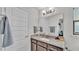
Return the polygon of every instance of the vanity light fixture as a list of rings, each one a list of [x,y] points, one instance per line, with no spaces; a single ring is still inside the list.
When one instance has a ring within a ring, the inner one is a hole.
[[[55,12],[55,8],[50,8],[42,10],[42,14],[43,16],[47,16],[53,14]]]

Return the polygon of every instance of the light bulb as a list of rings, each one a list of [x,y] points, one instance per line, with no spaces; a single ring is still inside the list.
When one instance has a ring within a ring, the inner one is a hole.
[[[55,8],[54,7],[50,7],[49,9],[51,12],[55,12]]]
[[[50,6],[49,10],[55,9],[51,7]]]
[[[42,12],[43,15],[46,15],[46,11],[44,9]]]

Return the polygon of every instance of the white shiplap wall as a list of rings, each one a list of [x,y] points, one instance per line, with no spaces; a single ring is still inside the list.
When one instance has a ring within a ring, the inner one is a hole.
[[[28,28],[28,13],[18,8],[6,8],[6,14],[8,17],[8,19],[10,23],[12,31],[13,39],[13,44],[10,46],[5,48],[5,50],[10,51],[24,51],[29,50],[29,47],[28,47],[30,43],[27,43],[27,40],[29,42],[28,38],[25,38],[25,36],[29,34],[27,34]],[[27,46],[27,44],[28,44],[28,45]]]
[[[14,41],[13,45],[10,46],[4,49],[7,51],[30,51],[31,49],[31,42],[30,44],[31,40],[30,42],[30,36],[28,36],[34,32],[33,31],[33,26],[38,26],[38,10],[35,8],[26,8],[28,7],[24,8],[15,8],[11,7],[13,8],[6,8],[6,14],[8,17],[11,24],[12,31],[13,37],[13,43]],[[28,37],[25,37],[26,36]],[[29,34],[29,35],[28,35],[28,34]]]

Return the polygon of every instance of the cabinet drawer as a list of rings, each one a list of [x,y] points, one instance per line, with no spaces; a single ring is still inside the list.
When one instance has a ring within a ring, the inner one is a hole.
[[[37,51],[46,51],[46,48],[42,47],[38,45],[37,47]]]
[[[48,50],[57,51],[57,48],[55,46],[49,45],[48,46]]]
[[[35,43],[36,43],[36,40],[32,39],[32,42]]]
[[[63,51],[63,48],[57,47],[52,45],[48,45],[48,50],[57,51]]]
[[[38,41],[37,44],[41,46],[46,47],[47,45],[48,44]]]

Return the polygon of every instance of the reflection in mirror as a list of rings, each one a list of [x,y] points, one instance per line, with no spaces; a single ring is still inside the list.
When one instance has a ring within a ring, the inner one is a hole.
[[[55,12],[52,12],[53,13],[47,14],[45,16],[42,15],[42,11],[44,13],[47,10],[48,12],[49,8],[44,9],[44,8],[42,10],[40,10],[40,17],[39,17],[39,22],[38,24],[40,29],[40,26],[42,26],[43,29],[43,31],[39,31],[41,33],[45,35],[48,35],[48,36],[55,36],[55,37],[59,37],[60,36],[63,37],[63,27],[64,27],[63,21],[64,22],[63,13],[59,13],[56,11],[56,9],[54,9],[55,10]],[[44,12],[43,11],[44,11]]]
[[[49,21],[49,26],[51,26],[55,28],[51,30],[53,31],[54,30],[56,32],[51,32],[51,31],[49,32],[57,36],[63,36],[63,17],[62,19],[63,15],[59,14],[60,15],[56,15],[52,17]],[[50,27],[50,29],[51,29],[51,28]]]
[[[35,34],[37,31],[37,27],[35,26],[33,26],[34,32]]]
[[[51,33],[55,33],[55,26],[50,26],[50,31]]]
[[[58,22],[59,28],[59,36],[63,36],[63,19],[59,19],[59,24]]]
[[[43,32],[43,28],[41,26],[40,28],[40,32]]]

